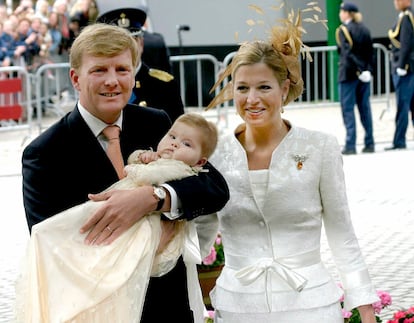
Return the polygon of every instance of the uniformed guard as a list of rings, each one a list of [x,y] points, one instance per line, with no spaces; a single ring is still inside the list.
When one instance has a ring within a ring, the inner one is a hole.
[[[343,120],[346,130],[346,134],[345,145],[342,151],[343,155],[357,154],[356,148],[357,128],[354,110],[356,104],[362,125],[365,131],[363,153],[373,153],[375,150],[375,144],[373,134],[373,125],[370,101],[370,83],[373,70],[373,60],[374,56],[372,40],[370,32],[366,26],[362,23],[362,15],[355,4],[347,2],[341,4],[340,9],[339,16],[342,23],[336,30],[336,38],[339,56],[339,63],[338,76],[340,100]]]
[[[130,102],[141,106],[146,106],[165,110],[173,123],[177,117],[184,113],[184,108],[179,89],[178,84],[172,75],[168,72],[153,68],[151,68],[140,59],[135,79],[135,86],[131,97]],[[137,7],[133,9],[127,1],[124,8],[120,8],[123,1],[113,1],[106,0],[97,2],[99,13],[96,22],[112,24],[128,29],[135,38],[139,46],[139,55],[142,59],[142,54],[145,49],[144,44],[143,29],[147,16],[145,11]]]
[[[414,20],[413,13],[411,9],[411,0],[395,0],[394,3],[395,8],[398,12],[398,17],[397,22],[388,33],[391,44],[391,55],[392,77],[396,95],[397,107],[397,111],[395,119],[395,131],[392,146],[384,148],[385,150],[406,149],[406,133],[408,128],[410,105],[414,97]]]

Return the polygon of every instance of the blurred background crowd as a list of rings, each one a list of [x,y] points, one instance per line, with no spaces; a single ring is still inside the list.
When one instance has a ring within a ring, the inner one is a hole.
[[[97,13],[96,5],[94,0],[20,0],[12,9],[5,3],[0,3],[0,46],[1,50],[0,55],[1,66],[5,67],[12,66],[25,66],[29,72],[34,72],[42,64],[68,61],[68,51],[74,39],[79,32],[80,28],[95,20]]]

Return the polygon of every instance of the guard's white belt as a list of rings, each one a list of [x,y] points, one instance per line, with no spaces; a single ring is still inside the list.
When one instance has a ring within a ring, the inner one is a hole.
[[[225,263],[227,267],[237,270],[235,277],[244,285],[248,285],[252,283],[262,275],[270,271],[275,273],[288,283],[289,286],[299,292],[303,290],[307,282],[307,279],[292,269],[310,266],[321,262],[319,249],[302,254],[292,257],[283,257],[274,259],[272,258],[261,258],[252,264],[252,257],[226,255]]]

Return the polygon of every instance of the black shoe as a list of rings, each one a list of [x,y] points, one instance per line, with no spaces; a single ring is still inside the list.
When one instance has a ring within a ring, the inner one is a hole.
[[[356,150],[354,149],[345,149],[345,147],[342,151],[342,154],[345,155],[352,155],[356,154]]]
[[[386,151],[395,150],[406,149],[406,146],[391,146],[389,147],[385,147],[384,150]]]
[[[362,150],[362,153],[373,153],[375,152],[375,148],[372,146],[368,147],[364,147]]]

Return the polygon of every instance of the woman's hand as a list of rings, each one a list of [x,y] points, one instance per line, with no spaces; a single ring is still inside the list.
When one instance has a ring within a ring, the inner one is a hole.
[[[376,323],[376,320],[374,310],[371,304],[367,305],[363,305],[358,307],[358,311],[359,311],[362,323]]]

